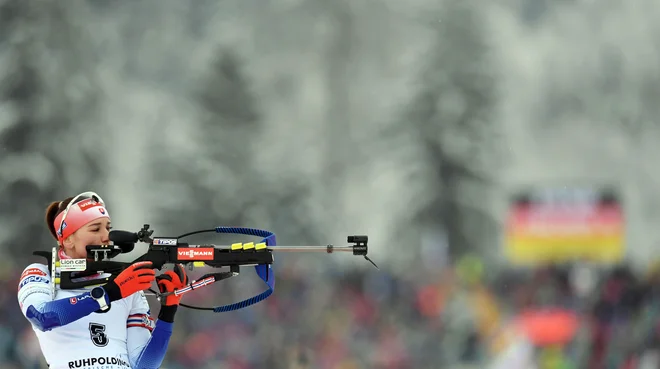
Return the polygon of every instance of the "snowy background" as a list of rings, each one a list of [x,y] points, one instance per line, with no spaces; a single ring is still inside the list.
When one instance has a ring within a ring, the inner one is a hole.
[[[507,262],[502,252],[503,227],[509,196],[523,186],[614,186],[621,195],[626,218],[626,259],[634,271],[646,271],[660,241],[660,174],[655,159],[660,153],[660,5],[657,1],[529,0],[468,1],[320,0],[207,0],[80,1],[0,0],[0,241],[4,279],[9,282],[5,315],[19,314],[11,282],[16,272],[34,260],[30,252],[49,249],[54,244],[43,221],[47,203],[93,189],[106,200],[115,228],[136,231],[146,222],[162,236],[222,225],[255,227],[276,232],[280,245],[343,244],[349,234],[369,234],[371,254],[391,284],[434,282],[465,253],[477,254],[489,271],[507,270]],[[386,289],[365,260],[348,256],[288,255],[279,259],[291,281],[319,279],[313,273],[347,276],[357,272],[381,302]],[[384,364],[355,353],[355,368],[431,368],[442,358],[411,353],[434,335],[421,332],[416,342],[396,328],[408,318],[425,327],[420,317],[391,314],[390,323],[374,322],[375,329],[399,331],[409,361]],[[28,368],[18,349],[8,344],[6,363]],[[7,328],[6,337],[21,334],[28,324],[19,318],[15,328]],[[354,368],[317,361],[313,368]],[[244,359],[245,368],[260,367],[265,361]],[[296,289],[282,281],[281,299]],[[231,364],[224,353],[214,368]],[[264,311],[256,307],[255,327]],[[169,368],[184,360],[172,356]],[[282,361],[281,368],[294,368],[292,362]],[[282,328],[304,329],[292,323]]]

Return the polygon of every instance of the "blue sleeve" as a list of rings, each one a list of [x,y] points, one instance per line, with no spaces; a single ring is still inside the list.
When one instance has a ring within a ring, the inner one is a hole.
[[[26,312],[26,318],[41,331],[48,331],[68,324],[78,320],[98,310],[100,307],[99,303],[92,298],[89,292],[86,292],[70,298],[32,304],[29,305]]]
[[[134,365],[136,369],[156,369],[160,367],[165,357],[169,343],[173,330],[173,323],[163,321],[163,320],[158,319],[150,338],[145,346],[140,353]]]
[[[66,325],[92,313],[100,308],[99,303],[92,298],[89,291],[69,298],[54,300],[53,291],[48,266],[34,262],[24,269],[19,281],[17,297],[22,313],[35,327],[42,331],[48,331],[58,327]]]
[[[151,316],[149,304],[144,293],[137,293],[132,296],[132,305],[127,322],[127,345],[131,366],[136,369],[152,369],[159,368],[164,360],[173,330],[174,313],[177,307],[162,307],[158,319],[155,323]]]

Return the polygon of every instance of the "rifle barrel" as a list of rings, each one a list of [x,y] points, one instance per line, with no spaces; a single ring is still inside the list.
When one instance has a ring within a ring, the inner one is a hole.
[[[327,246],[281,246],[267,247],[266,249],[271,251],[278,252],[321,252],[325,253],[342,252],[354,252],[354,246],[337,246],[329,245]],[[213,247],[217,249],[232,249],[232,246],[228,245],[190,245],[190,247]],[[241,251],[240,249],[235,251]]]
[[[352,252],[354,247],[350,246],[303,246],[277,246],[273,247],[269,247],[268,249],[273,251],[280,252],[324,252],[328,253],[344,251]]]

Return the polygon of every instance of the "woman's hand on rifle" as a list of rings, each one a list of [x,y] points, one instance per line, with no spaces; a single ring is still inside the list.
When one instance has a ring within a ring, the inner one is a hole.
[[[189,282],[189,279],[182,264],[176,264],[173,270],[168,271],[156,277],[157,284],[161,293],[171,293],[161,298],[161,304],[165,306],[178,306],[182,295],[178,296],[172,293],[187,286]]]

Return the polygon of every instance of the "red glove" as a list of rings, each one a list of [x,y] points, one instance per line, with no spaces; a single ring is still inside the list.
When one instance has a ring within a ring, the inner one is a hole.
[[[180,264],[176,264],[173,270],[164,273],[155,278],[161,293],[172,292],[176,290],[181,289],[187,286],[189,282],[188,278],[183,266]],[[165,306],[174,306],[179,304],[182,295],[178,296],[171,294],[166,296],[164,300],[161,300],[161,304]]]
[[[116,301],[129,296],[137,292],[149,289],[151,287],[151,283],[155,280],[155,272],[152,268],[152,262],[148,261],[143,261],[132,264],[121,272],[118,276],[104,286],[105,289],[110,301]]]

